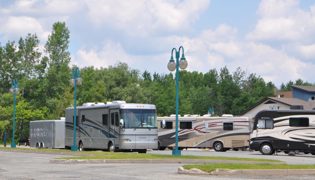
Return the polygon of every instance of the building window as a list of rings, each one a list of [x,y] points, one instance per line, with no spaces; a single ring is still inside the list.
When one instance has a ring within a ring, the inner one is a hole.
[[[180,122],[180,129],[192,129],[192,122]]]
[[[223,130],[233,130],[233,123],[223,123]]]
[[[309,125],[309,118],[302,117],[300,118],[290,118],[289,121],[289,125],[293,127],[308,127]]]

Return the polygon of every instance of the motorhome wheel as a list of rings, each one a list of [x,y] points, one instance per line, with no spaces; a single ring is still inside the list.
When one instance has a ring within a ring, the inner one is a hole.
[[[214,150],[218,152],[220,152],[224,150],[222,142],[215,142],[213,145]]]
[[[84,146],[82,142],[80,140],[79,147],[79,151],[83,151],[84,150]]]
[[[267,143],[265,143],[261,145],[260,148],[260,152],[264,155],[272,155],[274,152],[275,151],[271,145]]]
[[[108,146],[108,151],[110,152],[114,152],[115,151],[115,147],[111,141]]]

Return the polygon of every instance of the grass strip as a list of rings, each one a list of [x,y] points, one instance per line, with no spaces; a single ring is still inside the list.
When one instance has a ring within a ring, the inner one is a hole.
[[[232,170],[238,170],[257,169],[261,169],[265,170],[270,169],[314,169],[315,171],[315,165],[299,165],[279,164],[267,164],[269,163],[263,164],[248,164],[230,163],[214,163],[210,164],[201,164],[183,165],[184,169],[191,169],[195,168],[209,173],[217,169]]]
[[[42,153],[59,154],[64,155],[68,155],[71,157],[61,157],[57,159],[63,159],[68,160],[72,159],[77,160],[104,160],[108,159],[117,160],[121,159],[136,160],[143,160],[148,159],[146,160],[169,159],[177,160],[175,159],[208,160],[213,160],[240,161],[247,162],[245,161],[254,162],[262,162],[279,163],[282,161],[266,159],[252,158],[242,158],[232,157],[210,156],[196,156],[190,155],[174,156],[170,155],[152,154],[150,153],[144,154],[133,152],[116,152],[94,151],[85,151],[81,152],[77,151],[74,152],[68,149],[49,149],[43,148],[45,149],[29,148],[8,148],[0,147],[0,150],[5,151],[19,152]]]

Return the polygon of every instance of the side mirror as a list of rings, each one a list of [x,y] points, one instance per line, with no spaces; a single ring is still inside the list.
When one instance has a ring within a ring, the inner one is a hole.
[[[120,127],[124,127],[124,120],[122,119],[120,119]]]
[[[161,128],[165,129],[164,128],[166,127],[166,122],[167,121],[163,120],[161,122]]]

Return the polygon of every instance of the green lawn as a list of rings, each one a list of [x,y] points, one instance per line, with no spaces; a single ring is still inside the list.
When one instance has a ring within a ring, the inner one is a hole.
[[[235,170],[252,169],[314,169],[315,171],[315,165],[298,165],[278,164],[250,164],[230,163],[214,163],[212,164],[205,164],[187,165],[183,165],[184,169],[189,169],[196,168],[206,172],[211,172],[217,169]]]
[[[87,160],[89,159],[94,160],[119,159],[146,160],[144,159],[152,160],[175,159],[173,160],[179,159],[206,160],[239,161],[248,162],[246,161],[253,162],[259,162],[261,163],[266,162],[275,163],[279,163],[282,161],[253,158],[244,158],[228,157],[206,156],[190,156],[186,155],[178,156],[167,155],[151,154],[148,153],[146,154],[127,152],[117,152],[111,153],[113,152],[97,151],[88,151],[78,152],[80,151],[73,152],[68,149],[47,149],[25,148],[18,148],[0,147],[0,150],[5,151],[31,152],[32,153],[47,153],[56,154],[69,155],[69,157],[62,157],[58,159],[64,159]]]

